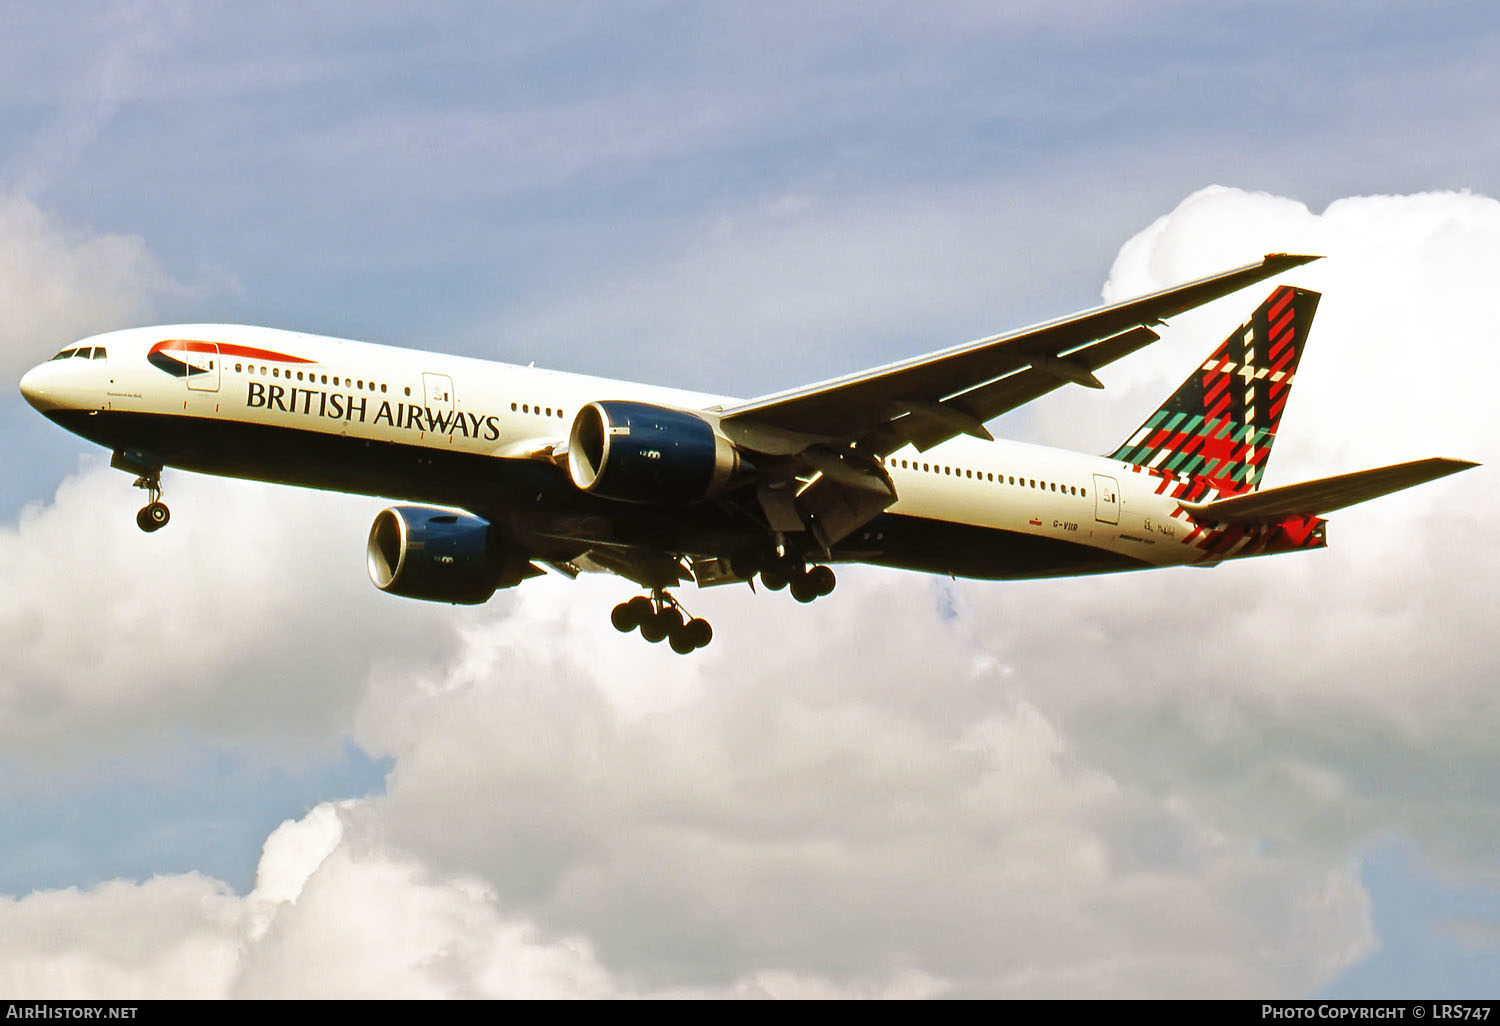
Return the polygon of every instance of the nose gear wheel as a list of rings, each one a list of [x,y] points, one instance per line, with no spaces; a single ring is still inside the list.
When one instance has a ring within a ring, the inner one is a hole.
[[[151,533],[161,529],[170,521],[170,509],[160,500],[162,492],[159,467],[146,472],[136,479],[133,486],[147,490],[149,502],[139,510],[136,516],[136,522],[142,531]]]

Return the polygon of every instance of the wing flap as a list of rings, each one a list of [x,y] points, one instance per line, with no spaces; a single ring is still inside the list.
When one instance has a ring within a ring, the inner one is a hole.
[[[957,423],[982,424],[1071,382],[1099,388],[1093,372],[1155,341],[1160,336],[1149,327],[1140,326],[1023,369],[977,386],[935,405],[951,411],[966,420]],[[892,421],[879,431],[873,440],[876,451],[883,457],[909,443],[922,452],[960,433],[950,429],[956,421],[924,422],[920,416]]]
[[[1479,465],[1473,462],[1443,458],[1430,458],[1269,489],[1206,503],[1182,502],[1181,507],[1200,523],[1247,525],[1278,522],[1290,516],[1316,516],[1434,480]]]

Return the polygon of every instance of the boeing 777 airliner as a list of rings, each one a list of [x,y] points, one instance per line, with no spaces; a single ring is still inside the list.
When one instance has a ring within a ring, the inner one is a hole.
[[[149,533],[169,522],[160,478],[165,467],[385,497],[406,503],[377,513],[367,543],[368,572],[381,590],[418,599],[474,604],[545,570],[615,572],[648,592],[615,606],[613,624],[684,653],[709,643],[712,628],[687,614],[668,588],[754,580],[806,603],[833,590],[831,563],[860,562],[975,578],[1033,578],[1192,564],[1324,546],[1323,513],[1469,468],[1472,462],[1435,458],[1269,489],[1259,488],[1319,295],[1281,284],[1132,435],[1107,455],[1094,456],[994,439],[986,422],[1068,383],[1101,389],[1096,370],[1154,341],[1166,319],[1317,258],[1273,253],[1260,262],[1144,296],[900,362],[749,401],[258,327],[202,324],[126,329],[85,339],[28,372],[20,384],[26,399],[56,423],[114,452],[111,465],[132,473],[149,498],[136,520]]]

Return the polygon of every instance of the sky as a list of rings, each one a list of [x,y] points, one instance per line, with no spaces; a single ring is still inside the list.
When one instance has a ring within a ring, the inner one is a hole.
[[[1494,997],[1500,974],[1500,680],[1490,466],[1331,516],[1328,550],[1217,567],[1046,582],[988,583],[846,567],[835,594],[810,606],[736,587],[681,596],[716,626],[714,645],[686,659],[611,629],[607,610],[634,590],[620,579],[540,577],[473,609],[385,597],[367,581],[360,547],[381,501],[167,472],[171,527],[148,537],[132,523],[140,495],[101,453],[0,388],[6,458],[0,527],[0,993],[16,996],[937,996]],[[1216,4],[1066,1],[1042,4],[312,3],[268,11],[215,2],[7,5],[0,45],[0,376],[10,380],[78,336],[145,323],[242,321],[753,397],[1199,277],[1279,250],[1328,256],[1279,280],[1324,292],[1266,485],[1439,454],[1493,464],[1500,211],[1500,15],[1490,3]],[[1106,391],[1066,389],[990,425],[997,435],[1110,452],[1263,297],[1258,289],[1173,320],[1160,343],[1101,372]]]

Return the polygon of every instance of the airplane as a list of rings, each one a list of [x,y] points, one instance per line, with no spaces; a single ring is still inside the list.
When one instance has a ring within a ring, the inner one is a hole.
[[[1280,284],[1137,430],[1105,456],[997,440],[985,425],[1004,413],[1064,386],[1104,387],[1095,371],[1157,340],[1167,319],[1318,258],[1276,252],[1260,261],[1150,294],[811,385],[747,400],[260,327],[200,324],[125,329],[84,338],[26,373],[19,385],[28,402],[60,426],[112,451],[111,466],[132,473],[149,498],[136,523],[152,533],[171,519],[161,494],[164,467],[382,497],[400,502],[377,513],[366,544],[367,570],[378,589],[414,599],[474,605],[545,571],[615,573],[646,591],[613,607],[613,626],[685,654],[710,643],[713,628],[687,611],[669,588],[749,582],[808,603],[835,589],[834,563],[865,563],[969,578],[1024,579],[1191,565],[1326,546],[1325,513],[1476,466],[1464,460],[1433,458],[1266,489],[1259,488],[1319,298],[1318,292]]]

